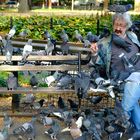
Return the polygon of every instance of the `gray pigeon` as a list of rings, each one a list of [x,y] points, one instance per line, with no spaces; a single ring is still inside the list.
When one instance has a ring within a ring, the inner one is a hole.
[[[27,29],[23,29],[19,34],[20,37],[25,38],[27,37],[28,33]]]
[[[62,76],[62,78],[58,81],[57,86],[58,88],[63,89],[67,89],[71,86],[69,85],[72,84],[72,76],[67,74],[67,75]]]
[[[45,134],[49,135],[51,138],[52,139],[57,139],[57,136],[60,132],[60,127],[59,123],[55,120],[54,119],[51,127],[50,129],[49,127],[49,129],[45,131]]]
[[[4,112],[3,124],[4,122],[4,127],[10,128],[12,126],[13,122],[11,117],[7,115],[9,114],[5,113]]]
[[[78,41],[83,43],[83,39],[82,35],[77,31],[79,30],[75,30],[74,32],[74,36],[77,40]]]
[[[17,78],[15,77],[13,73],[10,73],[7,80],[7,89],[9,90],[13,90],[17,88],[18,86]]]
[[[38,84],[38,80],[36,76],[34,75],[32,75],[30,79],[30,84],[32,88],[37,88]]]
[[[61,33],[60,34],[61,40],[62,38],[62,43],[65,44],[69,41],[69,38],[65,30],[63,29]]]
[[[52,52],[54,49],[54,45],[49,37],[47,40],[48,41],[46,45],[45,44],[45,49],[46,55],[52,54]]]
[[[24,47],[23,49],[22,58],[21,62],[24,63],[25,63],[28,57],[31,53],[33,49],[32,44],[32,39],[28,39],[28,41]]]
[[[116,4],[111,5],[109,6],[109,10],[112,12],[120,13],[124,13],[132,9],[133,5],[132,7],[132,4],[122,5]]]
[[[0,131],[0,140],[9,140],[8,128],[6,127],[4,128]]]
[[[13,53],[13,47],[11,43],[11,40],[7,39],[6,42],[6,44],[4,46],[4,51],[6,58],[6,62],[7,64],[11,64],[11,61]]]
[[[12,30],[11,28],[8,34],[7,33],[7,38],[10,39],[15,35],[16,31],[16,26],[15,24],[12,28]]]
[[[27,138],[29,140],[30,139],[31,140],[35,140],[36,134],[36,129],[35,125],[36,117],[33,116],[31,121],[23,123],[23,124],[17,127],[13,130],[13,134],[16,135]]]

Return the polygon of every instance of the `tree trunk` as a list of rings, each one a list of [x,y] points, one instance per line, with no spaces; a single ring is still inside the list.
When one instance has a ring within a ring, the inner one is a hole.
[[[52,4],[51,0],[48,0],[48,9],[52,9]]]
[[[21,13],[26,13],[30,11],[29,0],[20,0],[19,3],[18,12]]]
[[[140,11],[140,0],[135,0],[134,3],[134,11]]]
[[[108,7],[109,0],[104,0],[104,10],[107,11]]]

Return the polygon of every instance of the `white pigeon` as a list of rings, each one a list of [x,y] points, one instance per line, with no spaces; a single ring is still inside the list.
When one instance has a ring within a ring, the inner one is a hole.
[[[7,35],[8,39],[10,39],[15,35],[16,31],[16,26],[14,25]]]
[[[27,57],[29,56],[33,49],[32,44],[32,39],[28,39],[28,41],[25,45],[23,49],[22,58],[22,62],[26,62]]]

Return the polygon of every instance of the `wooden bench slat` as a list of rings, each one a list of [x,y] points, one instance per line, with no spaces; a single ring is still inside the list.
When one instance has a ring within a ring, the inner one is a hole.
[[[41,66],[37,66],[31,65],[33,66],[29,65],[18,66],[8,65],[1,65],[0,67],[0,71],[57,71],[55,70],[60,71],[76,71],[78,70],[78,66],[74,65],[55,65]],[[81,66],[81,68],[85,70],[86,68],[87,70],[87,66],[83,66],[85,65]]]
[[[78,56],[74,55],[51,55],[47,56],[37,55],[31,55],[26,59],[29,61],[54,61],[59,60],[57,61],[61,60],[63,61],[72,60],[70,61],[78,60]],[[12,61],[21,61],[22,57],[23,56],[12,56]],[[0,54],[0,61],[6,61],[6,56],[1,56]],[[86,55],[81,55],[81,60],[86,60]]]

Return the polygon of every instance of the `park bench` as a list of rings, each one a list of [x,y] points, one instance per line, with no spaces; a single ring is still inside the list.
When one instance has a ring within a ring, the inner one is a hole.
[[[66,98],[73,98],[73,100],[77,100],[78,102],[77,95],[75,94],[75,90],[71,89],[56,89],[55,87],[51,88],[49,86],[48,88],[40,87],[36,89],[32,89],[31,87],[19,87],[15,90],[7,90],[7,88],[1,87],[0,88],[0,94],[25,94],[29,93],[38,94],[47,94],[48,96],[48,98],[53,98],[53,100],[57,101],[58,97],[61,96],[65,97]],[[73,71],[78,71],[79,69],[79,65],[65,64],[58,65],[54,63],[55,64],[49,65],[18,65],[18,63],[17,63],[13,65],[5,65],[1,64],[0,67],[0,71],[8,71],[12,72],[27,71]],[[77,55],[49,55],[47,56],[31,55],[26,59],[29,61],[43,61],[54,62],[59,60],[62,62],[64,62],[68,60],[73,61],[77,60],[77,62],[85,60],[87,59],[85,53],[85,52],[89,52],[89,49],[87,48],[81,48],[82,44],[74,43],[69,43],[70,47],[69,48],[71,52],[79,53],[80,51],[80,57]],[[88,92],[90,96],[96,96],[100,95],[104,97],[104,98],[100,105],[93,105],[84,100],[82,101],[82,105],[87,107],[88,106],[92,107],[96,109],[102,108],[111,107],[114,105],[114,100],[107,95],[106,92],[95,91],[93,90],[89,90]],[[33,40],[33,49],[38,49],[43,50],[46,43],[46,41],[42,40]],[[27,40],[23,39],[13,39],[12,42],[13,46],[23,48],[24,45],[26,44]],[[13,55],[12,57],[12,61],[14,62],[18,62],[21,61],[22,57],[23,56],[16,55],[18,56]],[[82,65],[81,63],[80,68],[82,70],[87,71],[88,69],[87,65]],[[0,56],[0,63],[1,63],[6,60],[6,57],[4,56]],[[60,49],[59,43],[60,45],[61,43],[61,42],[57,42],[57,48]],[[27,116],[30,114],[26,113],[24,111],[23,116],[24,116],[24,112],[26,114],[25,116]]]

